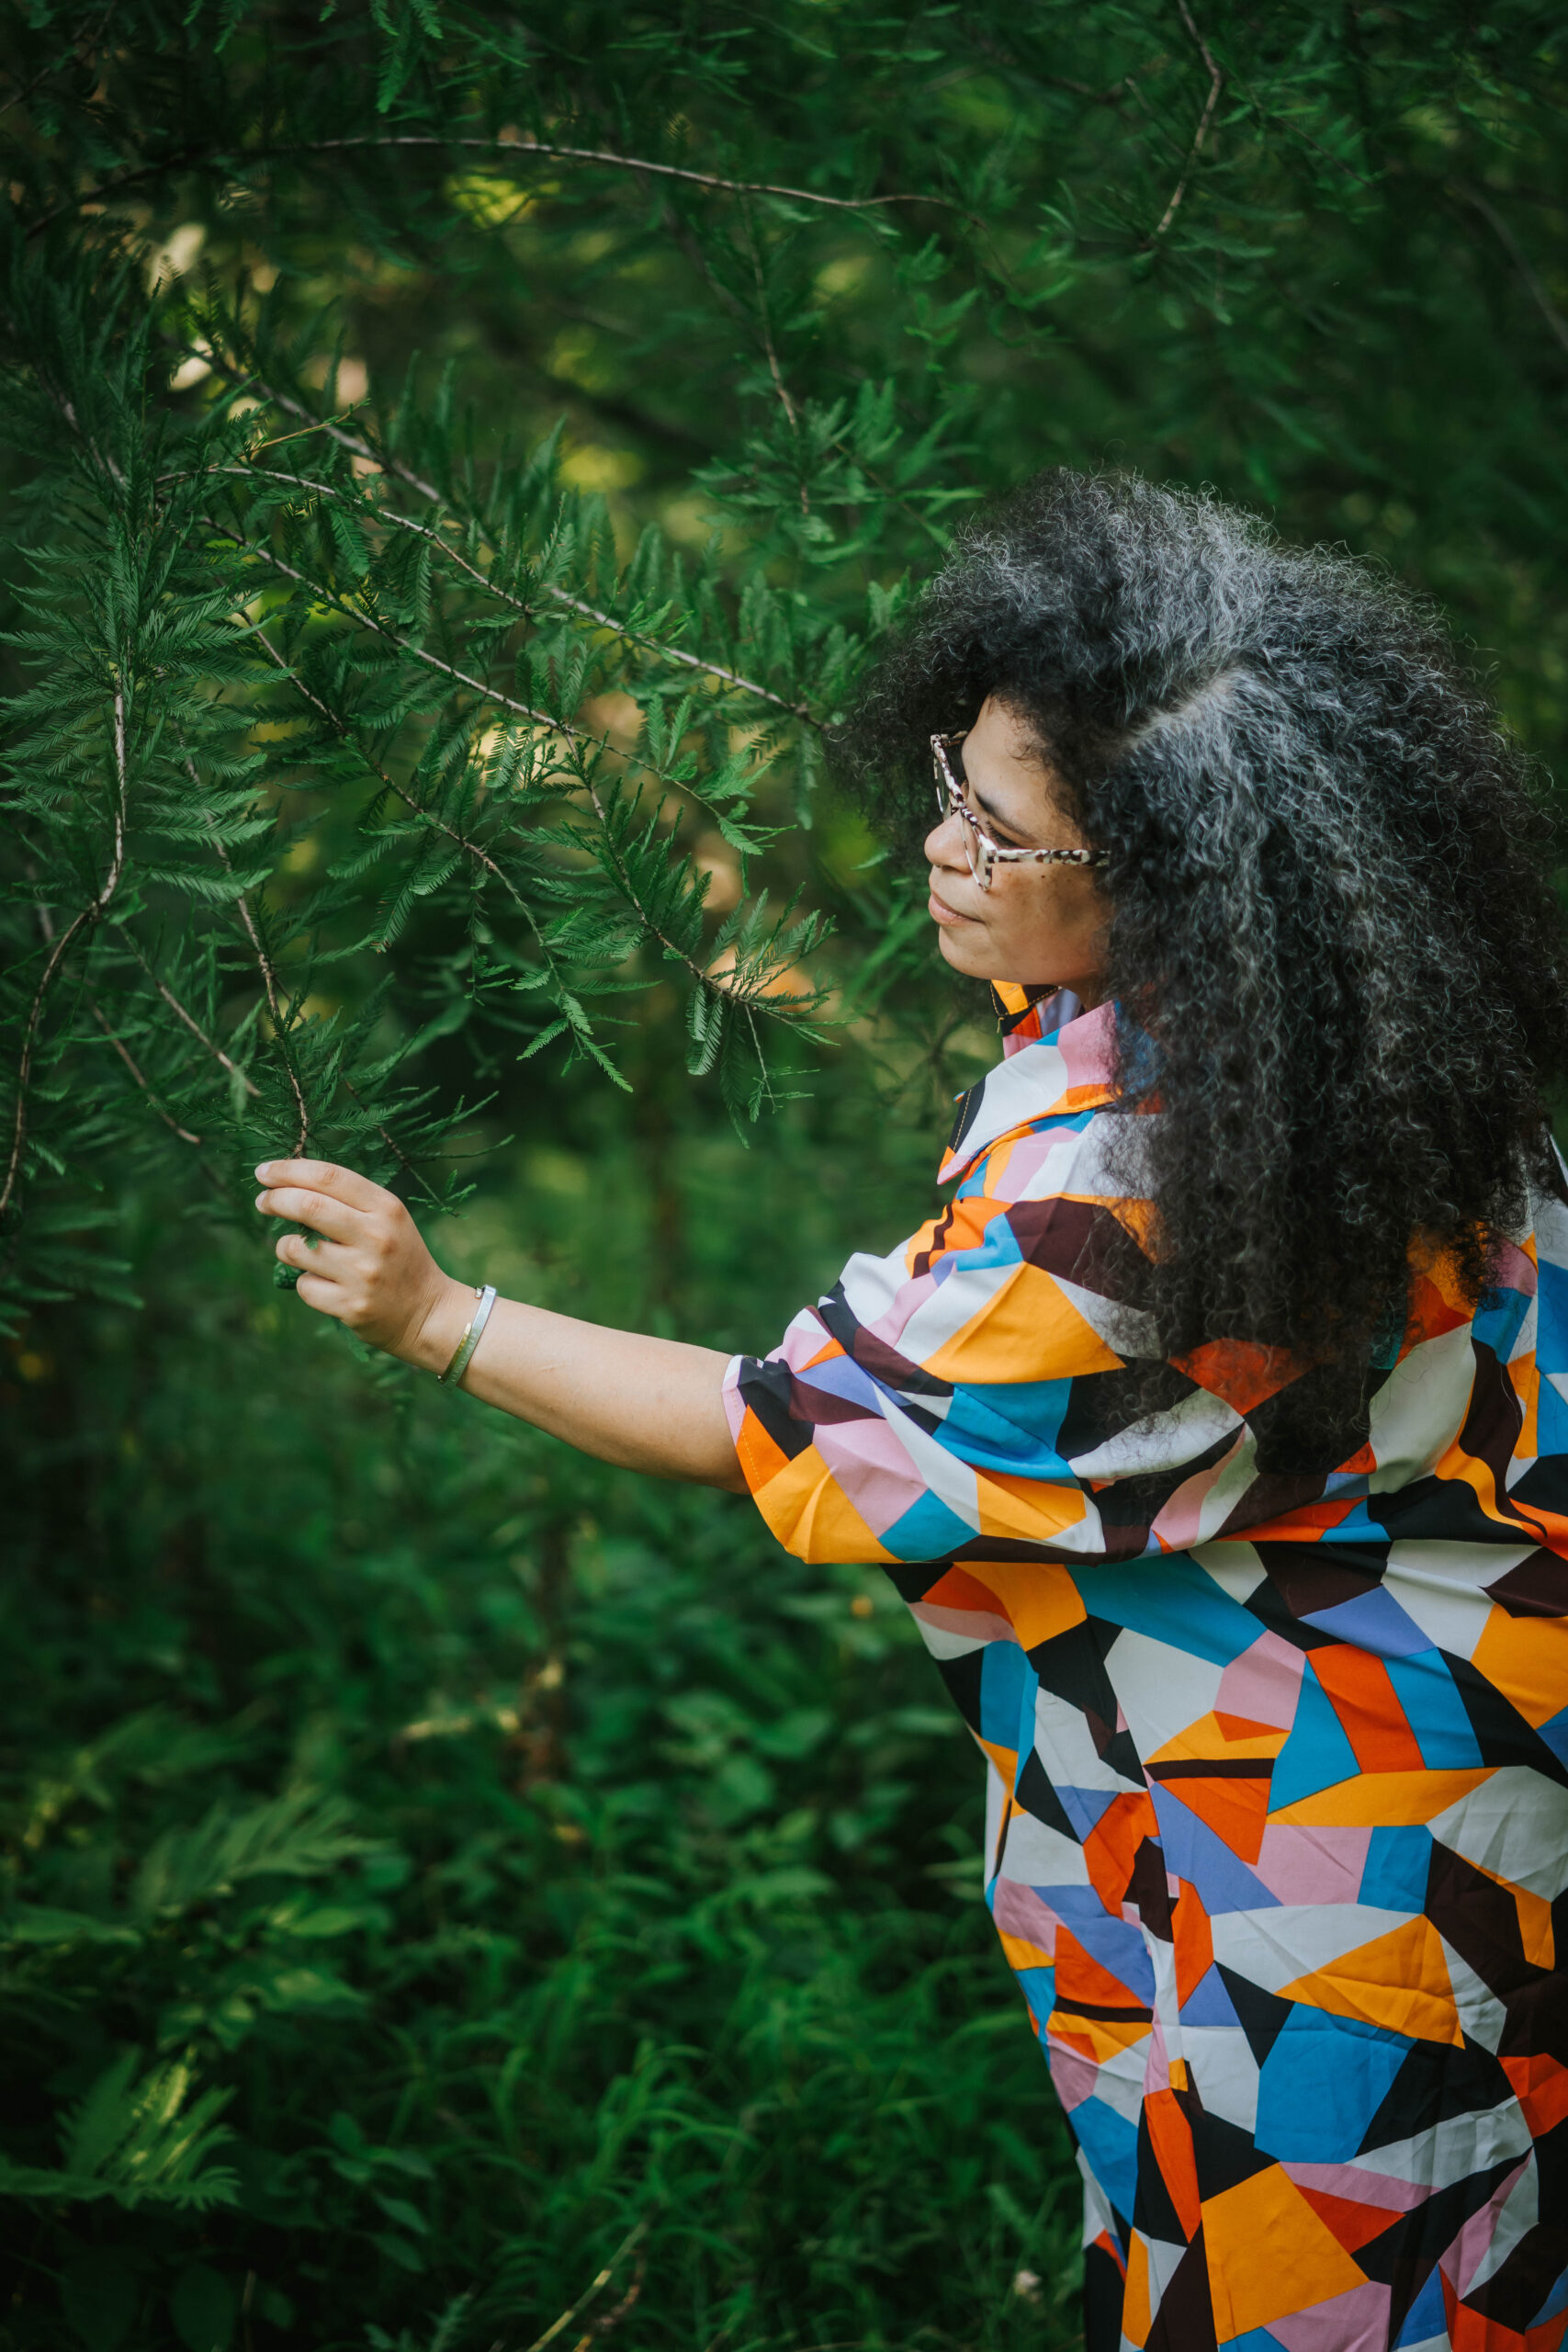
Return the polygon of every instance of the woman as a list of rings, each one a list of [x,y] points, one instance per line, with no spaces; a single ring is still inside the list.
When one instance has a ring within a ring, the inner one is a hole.
[[[804,1558],[882,1563],[908,1604],[988,1762],[987,1895],[1075,2132],[1085,2185],[1087,2344],[1324,2351],[1558,2346],[1568,2318],[1568,1190],[1548,1138],[1543,1095],[1568,1057],[1568,989],[1520,761],[1430,618],[1343,558],[1283,549],[1255,524],[1205,499],[1062,473],[1032,486],[967,537],[886,655],[840,746],[852,774],[904,823],[937,778],[930,910],[948,964],[994,985],[1005,1058],[963,1102],[941,1179],[957,1188],[941,1216],[886,1260],[859,1256],[768,1359],[739,1359],[476,1296],[439,1272],[401,1204],[364,1178],[304,1162],[262,1167],[260,1206],[321,1237],[278,1240],[308,1306],[610,1462],[752,1493],[778,1539]]]

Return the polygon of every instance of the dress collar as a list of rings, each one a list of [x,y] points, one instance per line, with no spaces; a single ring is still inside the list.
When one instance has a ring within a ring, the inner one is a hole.
[[[986,1148],[1004,1136],[1045,1119],[1103,1107],[1114,1099],[1113,1075],[1117,1038],[1116,1006],[1110,999],[1085,1013],[1073,992],[998,983],[992,989],[1003,1028],[1003,1060],[958,1100],[956,1117],[938,1181],[945,1183],[961,1175]]]
[[[1052,988],[1049,984],[1029,985],[996,981],[988,986],[1002,1040],[1003,1057],[1010,1057],[1030,1043],[1053,1035],[1081,1015],[1081,1002],[1071,989]]]

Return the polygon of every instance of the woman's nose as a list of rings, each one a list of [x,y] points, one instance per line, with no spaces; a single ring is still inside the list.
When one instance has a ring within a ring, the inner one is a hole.
[[[962,822],[955,813],[951,811],[939,820],[924,842],[924,854],[931,865],[955,869],[965,864]]]

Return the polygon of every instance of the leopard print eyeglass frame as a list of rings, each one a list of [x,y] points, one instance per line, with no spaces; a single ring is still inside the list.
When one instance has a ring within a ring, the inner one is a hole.
[[[941,815],[956,814],[962,822],[969,867],[978,886],[984,890],[991,888],[994,867],[998,863],[1031,863],[1100,867],[1109,863],[1108,853],[1088,849],[1038,849],[1003,846],[991,838],[968,803],[966,781],[959,781],[949,756],[950,748],[961,745],[968,730],[931,734],[931,741],[937,802]]]

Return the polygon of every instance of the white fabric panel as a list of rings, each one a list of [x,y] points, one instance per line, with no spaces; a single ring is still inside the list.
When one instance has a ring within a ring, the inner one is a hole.
[[[1489,1874],[1507,1880],[1550,1900],[1561,1894],[1568,1878],[1568,1792],[1523,1765],[1497,1768],[1476,1790],[1428,1821],[1432,1837]]]
[[[1074,1476],[1088,1481],[1138,1475],[1188,1462],[1243,1426],[1241,1417],[1222,1399],[1197,1389],[1168,1411],[1150,1416],[1111,1434],[1090,1452],[1069,1458]]]
[[[1186,2025],[1182,2033],[1181,2053],[1205,2110],[1250,2132],[1256,2128],[1259,2068],[1244,2032],[1239,2027],[1197,2027]]]
[[[1303,1975],[1334,1965],[1344,1954],[1408,1924],[1410,1913],[1358,1904],[1287,1905],[1250,1912],[1217,1913],[1210,1919],[1214,1958],[1268,1991],[1276,1993]]]
[[[1494,1581],[1529,1555],[1532,1547],[1399,1540],[1391,1544],[1384,1581],[1390,1593],[1438,1649],[1469,1658],[1494,1606],[1481,1586]]]
[[[1372,1493],[1392,1492],[1429,1473],[1450,1446],[1465,1418],[1473,1385],[1474,1361],[1470,1325],[1465,1324],[1414,1348],[1373,1396],[1370,1408],[1371,1442],[1379,1466],[1368,1481]]]
[[[1184,1657],[1180,1677],[1171,1673],[1169,1645],[1129,1629],[1122,1629],[1114,1642],[1110,1668],[1121,1705],[1130,1726],[1140,1757],[1145,1761],[1188,1726],[1211,1712],[1216,1704],[1224,1666],[1190,1654]]]

